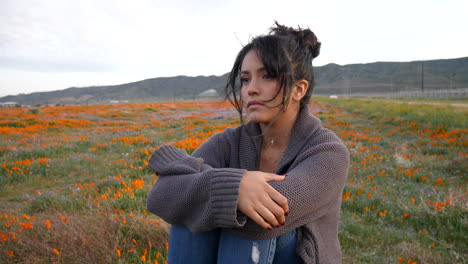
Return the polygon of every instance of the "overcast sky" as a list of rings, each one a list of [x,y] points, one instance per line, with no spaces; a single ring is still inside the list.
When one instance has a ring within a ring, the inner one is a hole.
[[[250,37],[266,33],[275,20],[286,25],[308,27],[315,32],[322,44],[321,54],[313,63],[317,66],[333,63],[344,64],[384,61],[405,61],[468,57],[468,0],[394,0],[390,1],[368,0],[335,0],[307,1],[285,0],[280,1],[214,0],[202,1],[164,0],[160,1],[86,0],[0,0],[0,96],[96,85],[118,84],[151,78],[182,75],[220,75],[229,71],[240,48],[247,43]]]

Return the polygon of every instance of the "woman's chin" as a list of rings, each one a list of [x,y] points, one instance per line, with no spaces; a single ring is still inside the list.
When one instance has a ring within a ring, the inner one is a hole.
[[[252,113],[254,114],[248,114],[247,116],[248,120],[253,121],[251,122],[262,123],[268,123],[270,120],[267,118],[263,116],[256,113]]]

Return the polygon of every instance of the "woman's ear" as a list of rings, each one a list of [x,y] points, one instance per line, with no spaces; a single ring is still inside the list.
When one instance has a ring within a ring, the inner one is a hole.
[[[293,94],[292,98],[296,101],[300,101],[305,95],[307,91],[309,85],[308,81],[304,80],[297,81],[296,84]]]

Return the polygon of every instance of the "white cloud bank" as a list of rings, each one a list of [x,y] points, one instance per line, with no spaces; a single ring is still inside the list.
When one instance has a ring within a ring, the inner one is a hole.
[[[99,1],[83,0],[79,1],[55,0],[2,0],[0,4],[0,96],[39,91],[62,89],[73,86],[116,84],[163,76],[188,75],[219,75],[228,72],[238,51],[248,41],[249,37],[265,33],[275,19],[284,24],[292,26],[309,26],[317,35],[322,43],[322,52],[314,63],[318,66],[332,62],[342,64],[382,61],[403,61],[463,57],[467,55],[468,37],[465,33],[468,22],[468,4],[460,0],[438,1],[434,0],[390,1],[216,1],[135,1],[107,0]]]

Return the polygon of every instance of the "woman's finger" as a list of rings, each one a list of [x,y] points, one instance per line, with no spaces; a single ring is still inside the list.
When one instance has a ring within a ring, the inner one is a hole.
[[[259,213],[255,211],[252,211],[246,215],[263,228],[267,229],[272,230],[272,225],[271,225],[267,222],[265,220]]]
[[[242,178],[239,188],[239,194],[238,209],[262,227],[264,228],[281,226],[281,224],[285,223],[285,210],[288,210],[287,199],[273,188],[267,181],[280,181],[284,180],[284,176],[256,171],[252,172],[248,171]]]
[[[272,200],[277,204],[283,209],[283,214],[287,215],[288,213],[289,215],[289,210],[288,201],[286,197],[284,196],[271,186],[270,185],[267,191]]]
[[[264,173],[264,177],[265,181],[283,181],[285,179],[285,175],[280,175],[269,173]]]
[[[270,198],[269,199],[268,201],[264,201],[264,204],[267,210],[273,215],[275,219],[274,224],[275,227],[277,227],[284,224],[286,219],[285,218],[285,212],[282,207],[279,206],[275,201]],[[273,223],[269,218],[268,221],[271,225]]]
[[[259,215],[270,225],[273,227],[277,227],[281,225],[282,222],[280,223],[277,218],[276,216],[271,209],[266,207],[267,206],[262,206],[256,209],[256,210]],[[281,210],[281,208],[278,209]]]

